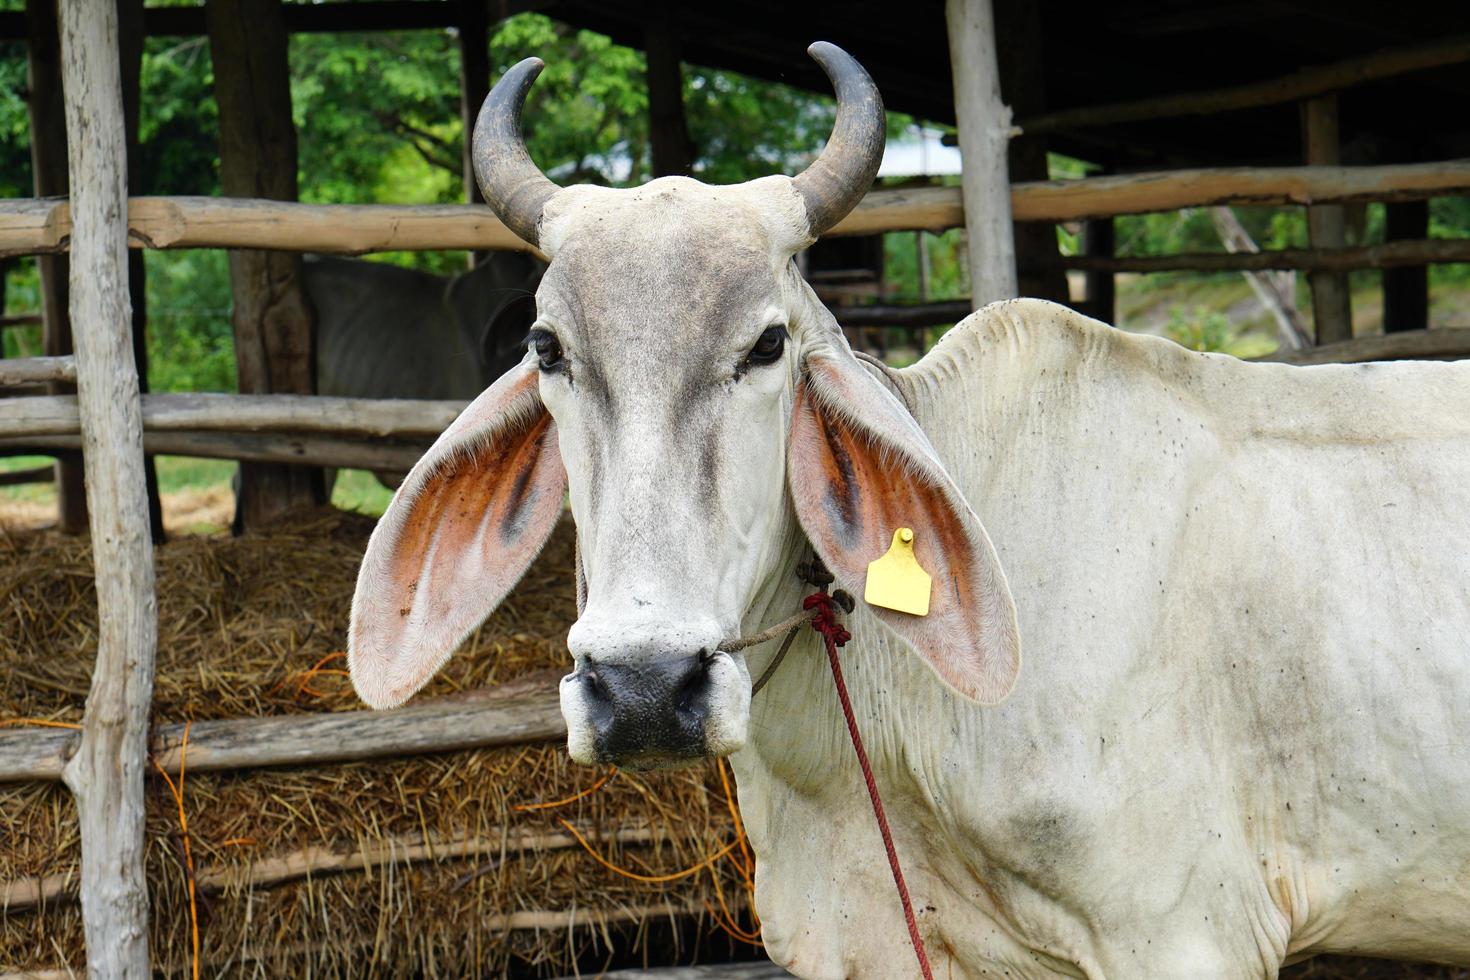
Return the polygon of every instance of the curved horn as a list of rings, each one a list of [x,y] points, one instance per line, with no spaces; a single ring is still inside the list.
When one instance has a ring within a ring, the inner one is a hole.
[[[538,244],[538,224],[543,206],[560,188],[540,171],[529,155],[521,131],[521,115],[527,92],[545,65],[541,59],[532,57],[521,61],[504,74],[487,96],[478,115],[473,138],[473,165],[478,183],[488,203],[502,221],[522,239],[533,245]]]
[[[835,124],[827,145],[817,159],[792,180],[805,201],[811,236],[818,236],[841,220],[859,203],[874,181],[882,158],[886,136],[886,119],[880,93],[870,77],[857,61],[840,48],[828,42],[815,42],[807,51],[821,66],[834,86],[838,105]]]

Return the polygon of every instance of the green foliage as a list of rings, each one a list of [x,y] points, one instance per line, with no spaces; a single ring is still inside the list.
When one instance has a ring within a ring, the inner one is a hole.
[[[227,253],[219,250],[149,252],[146,259],[148,314],[149,383],[153,392],[234,391],[236,386],[230,311],[231,303]]]
[[[0,44],[0,197],[26,197],[31,195],[33,187],[29,151],[29,124],[26,101],[27,83],[27,71],[24,44]]]
[[[1222,314],[1203,307],[1196,307],[1187,315],[1180,306],[1171,309],[1169,322],[1166,327],[1166,336],[1180,344],[1194,351],[1225,351],[1232,341],[1230,320]]]

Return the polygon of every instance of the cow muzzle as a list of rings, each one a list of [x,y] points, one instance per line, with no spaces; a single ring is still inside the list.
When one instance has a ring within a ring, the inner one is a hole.
[[[568,748],[573,760],[588,764],[612,764],[631,769],[670,768],[704,758],[725,756],[744,746],[748,726],[749,685],[730,655],[703,650],[691,655],[644,655],[603,662],[588,658],[560,682],[561,705],[568,728]]]

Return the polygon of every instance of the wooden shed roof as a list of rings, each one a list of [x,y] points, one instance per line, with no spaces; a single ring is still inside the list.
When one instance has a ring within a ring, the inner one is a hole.
[[[1042,111],[1047,113],[1255,83],[1397,47],[1446,44],[1470,51],[1470,23],[1462,3],[1437,0],[1161,0],[995,0],[1003,54],[1040,67],[1042,93],[1006,91],[1020,123]],[[740,4],[668,3],[687,62],[734,70],[826,93],[828,83],[804,52],[811,40],[829,39],[857,55],[878,81],[891,108],[939,122],[954,122],[943,0],[744,0]],[[1052,135],[1051,147],[1122,171],[1178,166],[1291,164],[1301,162],[1299,109],[1289,102],[1227,113],[1061,128]],[[1470,156],[1470,63],[1463,61],[1352,87],[1341,95],[1343,158],[1346,163],[1400,162]],[[462,0],[333,0],[286,4],[287,28],[296,32],[448,27],[460,23]],[[466,0],[486,3],[493,18],[530,10],[609,35],[619,42],[640,48],[651,0]],[[203,7],[157,7],[146,10],[148,34],[203,34]],[[1034,1],[1039,12],[1040,50],[1034,54],[1011,22]],[[0,39],[24,39],[23,13],[0,12]]]
[[[1193,0],[1042,0],[1039,4],[1044,110],[1051,112],[1259,82],[1395,47],[1460,42],[1470,51],[1470,21],[1462,4],[1427,0]],[[954,117],[943,0],[797,0],[746,0],[739,4],[682,4],[673,15],[689,62],[732,69],[825,92],[828,84],[803,51],[812,40],[828,39],[850,50],[875,76],[890,108],[948,124]],[[1220,114],[1062,130],[1052,140],[1054,148],[1122,170],[1168,166],[1291,164],[1301,162],[1299,109],[1290,103]],[[1460,107],[1470,100],[1470,62],[1375,81],[1349,90],[1340,97],[1345,162],[1428,160],[1470,155],[1470,115]],[[620,42],[639,47],[646,0],[552,0],[539,8],[553,17],[608,34]],[[1008,9],[1028,0],[995,0],[1002,58],[1006,57]],[[1004,96],[1013,106],[1035,97],[1007,91]]]

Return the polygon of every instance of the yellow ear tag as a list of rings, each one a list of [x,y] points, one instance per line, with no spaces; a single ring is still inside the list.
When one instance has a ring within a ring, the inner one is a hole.
[[[868,565],[864,599],[868,604],[919,616],[928,615],[932,582],[931,577],[917,562],[913,548],[914,533],[909,527],[896,529],[888,552]]]

